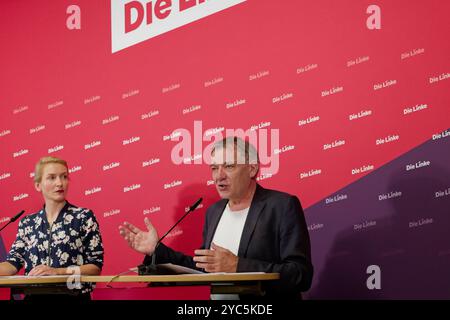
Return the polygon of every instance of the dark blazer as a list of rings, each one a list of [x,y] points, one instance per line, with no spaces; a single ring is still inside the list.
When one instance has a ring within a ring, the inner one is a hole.
[[[280,280],[269,282],[264,282],[264,288],[268,297],[300,297],[300,292],[308,290],[311,285],[313,274],[310,252],[310,241],[303,211],[300,203],[297,197],[281,192],[262,188],[258,184],[257,186],[244,227],[239,247],[237,272],[280,272]],[[216,229],[228,200],[222,199],[209,207],[206,214],[206,219],[203,231],[203,243],[202,248],[209,248]],[[161,243],[156,250],[156,263],[173,263],[196,269],[195,264],[192,257],[175,251]],[[151,264],[151,256],[146,256],[143,264]]]

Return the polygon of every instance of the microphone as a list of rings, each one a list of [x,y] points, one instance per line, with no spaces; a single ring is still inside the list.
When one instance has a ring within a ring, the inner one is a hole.
[[[138,266],[138,274],[141,275],[154,275],[161,274],[161,272],[159,271],[155,262],[156,258],[155,252],[152,254],[152,260],[150,265],[146,265],[142,264]],[[155,247],[155,251],[156,251],[156,249],[162,241],[186,216],[197,208],[201,202],[202,202],[203,198],[199,198],[189,209],[164,235],[158,240]]]
[[[25,211],[26,210],[23,210],[21,211],[13,217],[12,217],[8,223],[1,228],[0,227],[0,231],[1,231],[5,228],[11,223],[16,221]]]

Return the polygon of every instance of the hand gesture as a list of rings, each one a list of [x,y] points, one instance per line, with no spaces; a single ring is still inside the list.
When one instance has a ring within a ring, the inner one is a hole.
[[[196,255],[193,259],[196,263],[196,267],[204,269],[207,272],[229,272],[233,273],[237,271],[238,257],[228,250],[213,243],[212,244],[211,249],[203,249],[195,250]]]
[[[123,226],[119,226],[119,230],[120,234],[127,242],[130,247],[136,251],[148,255],[152,255],[155,249],[156,245],[158,241],[158,236],[157,232],[155,228],[151,223],[147,217],[144,220],[148,231],[141,230],[135,226],[128,222],[124,222]]]

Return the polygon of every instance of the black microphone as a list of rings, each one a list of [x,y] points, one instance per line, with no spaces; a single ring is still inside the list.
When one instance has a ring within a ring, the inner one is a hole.
[[[163,273],[159,271],[155,262],[156,258],[155,252],[154,252],[152,256],[152,261],[150,265],[146,265],[142,264],[138,266],[138,274],[141,275],[154,275],[161,274]],[[189,209],[164,235],[158,240],[155,247],[155,251],[157,250],[156,249],[161,242],[186,216],[197,208],[201,202],[202,202],[203,198],[199,198]]]
[[[11,223],[16,221],[25,211],[26,210],[23,210],[10,219],[8,223],[1,228],[0,227],[0,232],[5,228]]]

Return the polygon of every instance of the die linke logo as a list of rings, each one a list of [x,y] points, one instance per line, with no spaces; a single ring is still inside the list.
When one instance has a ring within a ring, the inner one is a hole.
[[[213,14],[246,1],[247,0],[145,0],[123,1],[111,0],[111,20],[112,42],[112,53],[116,52],[185,25]]]
[[[145,209],[143,210],[143,214],[145,215],[161,211],[161,207],[159,206],[153,206],[153,207],[149,209]]]
[[[111,210],[106,212],[105,211],[103,215],[105,218],[111,216],[115,215],[120,214],[121,210],[119,209],[115,209]]]
[[[4,173],[0,175],[0,180],[1,180],[11,177],[11,173],[7,172],[8,173]]]
[[[0,137],[1,137],[11,134],[11,130],[7,129],[8,130],[4,130],[0,132]]]

